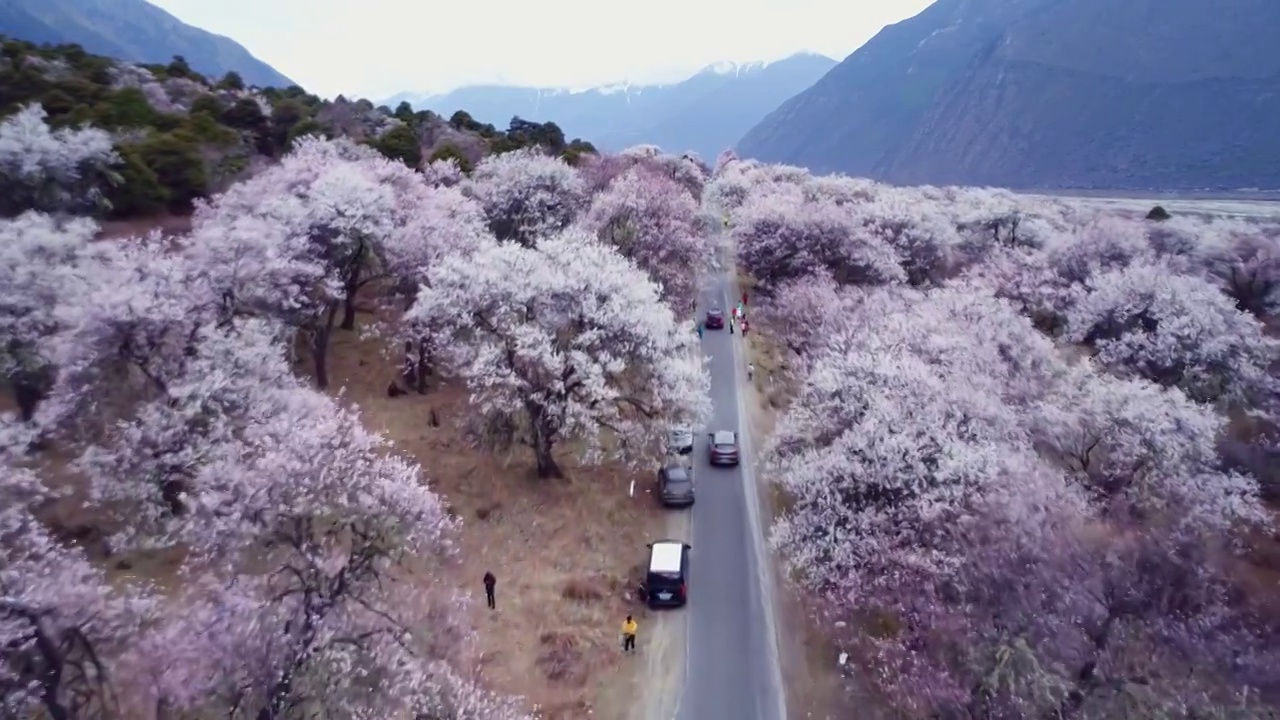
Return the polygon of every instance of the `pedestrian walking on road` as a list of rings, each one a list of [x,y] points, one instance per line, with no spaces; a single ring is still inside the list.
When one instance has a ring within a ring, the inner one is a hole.
[[[747,306],[748,302],[748,293],[744,291],[742,294],[742,304]]]
[[[624,652],[630,652],[634,653],[636,648],[636,636],[638,628],[637,624],[631,615],[628,615],[622,625],[623,645]]]
[[[698,336],[700,340],[703,338],[704,328],[703,324],[699,321],[696,331]]]
[[[745,337],[748,332],[749,326],[748,320],[744,317],[742,320],[742,326],[741,331],[744,336]]]
[[[495,593],[496,583],[496,578],[491,571],[486,571],[483,577],[483,582],[485,590],[488,609],[496,609]]]
[[[754,367],[754,363],[748,363],[748,379],[749,381],[753,380],[754,372],[755,368]],[[745,333],[745,326],[744,328],[744,335]]]
[[[729,324],[729,331],[732,336],[733,332],[734,334],[735,322],[731,317]]]

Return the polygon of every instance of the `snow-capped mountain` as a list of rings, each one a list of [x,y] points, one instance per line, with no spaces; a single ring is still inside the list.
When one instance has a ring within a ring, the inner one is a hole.
[[[652,143],[672,152],[694,151],[709,161],[784,101],[810,86],[837,62],[814,53],[801,53],[773,62],[716,62],[681,82],[666,84],[636,84],[625,82],[584,89],[518,87],[497,85],[467,86],[448,93],[427,95],[403,93],[383,101],[391,108],[406,100],[416,109],[428,109],[447,117],[462,108],[478,121],[505,128],[513,116],[539,122],[554,121],[570,137],[581,137],[606,150],[619,150],[635,144]]]

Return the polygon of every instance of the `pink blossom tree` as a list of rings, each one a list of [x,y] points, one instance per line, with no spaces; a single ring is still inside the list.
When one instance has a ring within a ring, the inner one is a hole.
[[[1035,407],[1030,419],[1041,451],[1056,462],[1102,512],[1122,523],[1140,517],[1150,522],[1167,521],[1217,531],[1264,522],[1256,478],[1222,470],[1217,446],[1227,430],[1227,419],[1213,409],[1187,399],[1178,389],[1161,387],[1143,379],[1123,379],[1095,372],[1087,365],[1065,374]]]
[[[588,460],[598,456],[602,431],[611,431],[625,460],[650,460],[668,421],[701,421],[709,410],[709,377],[694,349],[697,340],[691,328],[678,322],[652,281],[630,261],[577,227],[539,241],[536,249],[508,243],[491,245],[468,258],[448,257],[435,269],[431,285],[421,287],[408,319],[446,330],[446,365],[466,380],[486,442],[527,444],[534,452],[540,478],[562,474],[551,452],[560,440],[578,438],[588,441]]]
[[[596,197],[584,218],[584,225],[606,243],[616,248],[650,275],[674,307],[683,308],[695,299],[700,271],[706,268],[710,260],[710,245],[701,237],[697,203],[676,181],[644,168],[635,168],[614,180],[605,191]]]
[[[1280,225],[1238,220],[1217,219],[1203,228],[1199,236],[1198,256],[1205,261],[1211,274],[1221,285],[1224,292],[1236,302],[1236,307],[1261,319],[1272,317],[1280,306]]]
[[[1097,276],[1088,283],[1089,291],[1068,313],[1068,338],[1095,347],[1099,361],[1115,370],[1151,380],[1161,385],[1180,388],[1196,401],[1208,402],[1224,399],[1251,405],[1256,398],[1271,395],[1274,383],[1268,371],[1280,345],[1265,335],[1259,321],[1237,309],[1234,303],[1207,280],[1179,274],[1163,265],[1142,263]]]
[[[0,122],[0,217],[12,217],[29,210],[45,212],[79,212],[97,210],[103,202],[102,186],[116,179],[110,169],[120,161],[114,149],[111,136],[105,131],[89,127],[52,130],[45,122],[46,114],[42,106],[32,103]]]
[[[897,252],[882,235],[874,232],[860,232],[860,225],[850,209],[826,202],[806,202],[798,188],[779,189],[751,194],[735,216],[731,235],[736,242],[739,266],[751,274],[766,292],[782,282],[826,270],[841,284],[880,284],[907,280]]]
[[[465,192],[481,204],[493,232],[498,239],[528,246],[535,245],[540,238],[564,229],[586,208],[587,188],[576,170],[559,159],[547,156],[535,149],[524,149],[487,157],[477,165],[471,176],[462,186]]]
[[[32,438],[30,428],[19,428],[0,418],[0,536],[5,539],[0,545],[0,712],[9,717],[44,716],[56,720],[115,715],[119,710],[116,700],[119,680],[113,662],[156,611],[154,598],[145,587],[112,587],[102,571],[91,563],[82,548],[62,545],[36,516],[37,508],[54,498],[22,456]]]
[[[719,176],[729,164],[739,159],[735,152],[731,149],[724,149],[717,157],[713,172],[714,176]]]
[[[195,574],[189,612],[173,616],[142,649],[144,669],[149,648],[181,646],[184,673],[150,672],[156,697],[173,707],[196,708],[210,700],[241,709],[237,717],[278,718],[317,703],[342,717],[393,716],[411,712],[442,690],[439,665],[453,659],[464,637],[456,624],[455,600],[445,591],[424,592],[405,583],[408,562],[417,574],[437,572],[450,555],[452,523],[439,498],[426,488],[418,467],[391,453],[385,440],[365,430],[357,414],[315,391],[293,384],[260,386],[244,416],[223,416],[237,428],[230,439],[194,436],[191,448],[206,448],[202,461],[189,468],[189,513],[164,515],[164,536],[189,548],[187,571]],[[117,484],[146,476],[116,471],[97,476]],[[248,576],[238,573],[250,560],[265,571]],[[222,449],[209,453],[209,439]]]

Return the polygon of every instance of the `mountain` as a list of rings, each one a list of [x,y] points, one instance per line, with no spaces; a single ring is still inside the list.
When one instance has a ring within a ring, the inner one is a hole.
[[[671,152],[694,151],[710,161],[780,103],[811,84],[836,64],[834,60],[817,54],[801,53],[776,62],[739,64],[725,62],[711,65],[680,83],[668,85],[616,85],[580,91],[488,85],[464,87],[445,94],[419,96],[403,93],[384,101],[393,108],[401,101],[409,102],[416,110],[428,109],[448,117],[462,107],[476,120],[505,128],[513,116],[536,121],[554,121],[567,135],[589,138],[600,149],[616,151],[637,144],[653,143]]]
[[[174,55],[182,55],[192,68],[206,75],[220,77],[230,71],[238,72],[246,83],[266,87],[288,87],[296,84],[233,40],[184,23],[162,9],[143,0],[0,0],[0,34],[37,43],[77,44],[92,53],[137,63],[168,63]]]
[[[1203,189],[1280,188],[1280,138],[1274,120],[1280,116],[1280,46],[1264,28],[1280,28],[1280,3],[1270,0],[1010,0],[939,0],[918,15],[886,28],[806,90],[781,105],[742,137],[736,148],[742,156],[806,166],[818,172],[840,171],[899,183],[986,184],[1032,189]]]

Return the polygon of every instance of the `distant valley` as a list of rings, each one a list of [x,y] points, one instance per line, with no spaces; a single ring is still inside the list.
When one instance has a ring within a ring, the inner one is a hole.
[[[775,62],[742,64],[716,63],[681,82],[667,85],[639,85],[621,84],[578,91],[493,85],[463,87],[448,93],[429,95],[403,93],[382,101],[391,108],[406,101],[416,110],[428,109],[448,117],[461,108],[478,121],[505,128],[513,116],[540,122],[553,121],[570,136],[586,138],[602,149],[614,151],[638,144],[655,144],[670,152],[694,151],[709,161],[724,149],[733,145],[745,132],[783,102],[808,87],[836,65],[835,59],[804,52]]]

